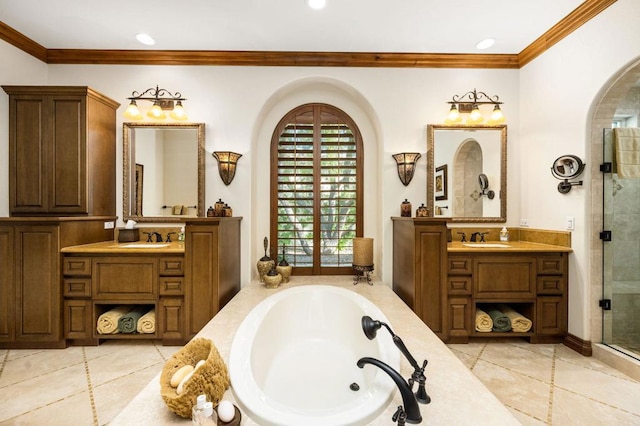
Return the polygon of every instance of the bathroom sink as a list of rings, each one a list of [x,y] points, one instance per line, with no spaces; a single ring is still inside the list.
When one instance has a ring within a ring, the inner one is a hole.
[[[170,244],[156,243],[130,243],[126,244],[120,244],[112,246],[115,248],[159,248],[168,247],[169,245]]]
[[[480,248],[506,248],[511,247],[510,245],[501,243],[463,243],[463,245],[467,247]]]

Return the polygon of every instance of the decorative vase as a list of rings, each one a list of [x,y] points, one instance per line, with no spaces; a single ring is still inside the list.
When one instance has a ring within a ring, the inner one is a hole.
[[[412,215],[412,205],[406,198],[401,204],[401,217],[411,217]]]
[[[267,252],[268,240],[266,236],[263,241],[264,251],[264,255],[257,263],[257,269],[259,274],[260,282],[264,282],[264,277],[269,271],[273,269],[275,265],[275,261],[268,256],[267,257]]]
[[[282,276],[282,283],[288,283],[289,281],[290,276],[292,272],[292,266],[288,265],[279,265],[276,267],[276,271]]]
[[[283,244],[282,253],[282,259],[278,264],[278,266],[276,266],[276,271],[281,274],[282,278],[282,283],[287,283],[289,282],[289,278],[292,272],[292,266],[290,266],[285,257],[285,247]]]
[[[275,269],[272,269],[266,274],[263,276],[265,287],[268,288],[273,289],[279,287],[279,286],[282,281],[282,275],[278,273],[277,273]]]
[[[423,202],[420,207],[417,208],[416,213],[416,217],[428,217],[428,210],[426,206],[425,207]]]

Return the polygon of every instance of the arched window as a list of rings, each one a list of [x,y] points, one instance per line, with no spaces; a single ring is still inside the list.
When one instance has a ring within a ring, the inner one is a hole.
[[[280,262],[284,246],[286,259],[294,268],[294,274],[310,275],[352,274],[352,238],[362,236],[363,219],[363,157],[362,140],[359,130],[351,118],[338,108],[324,104],[306,104],[292,110],[281,120],[274,131],[271,146],[271,256]]]

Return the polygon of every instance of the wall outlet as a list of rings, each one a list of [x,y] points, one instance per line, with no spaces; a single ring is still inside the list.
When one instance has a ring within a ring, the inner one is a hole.
[[[104,222],[104,229],[114,229],[115,225],[115,222],[113,221],[107,221],[109,222]]]
[[[575,228],[575,217],[567,217],[566,220],[566,229],[569,230],[574,230]]]
[[[520,219],[520,226],[523,227],[527,227],[529,226],[528,219]]]

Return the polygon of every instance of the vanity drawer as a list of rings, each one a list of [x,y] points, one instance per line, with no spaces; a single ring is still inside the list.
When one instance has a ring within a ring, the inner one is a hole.
[[[448,283],[448,295],[470,295],[472,291],[472,277],[468,276],[450,276],[447,281]]]
[[[159,277],[159,294],[162,296],[179,296],[184,295],[184,281],[183,277]]]
[[[184,257],[163,257],[159,259],[159,274],[163,276],[180,276],[184,275]]]
[[[130,257],[102,257],[94,259],[92,267],[93,271],[92,280],[94,300],[138,300],[142,301],[155,300],[158,292],[158,260],[154,258]]]
[[[63,281],[63,295],[66,297],[78,297],[78,298],[91,296],[91,278],[65,278]]]
[[[566,268],[566,261],[567,257],[560,254],[559,255],[547,256],[539,256],[537,259],[537,273],[544,275],[563,274]]]
[[[460,275],[471,275],[473,270],[473,265],[471,257],[459,257],[449,256],[448,261],[448,274],[453,275],[453,274]]]
[[[63,262],[63,274],[66,276],[91,276],[91,258],[77,257],[64,257]]]
[[[536,291],[535,259],[530,257],[510,256],[477,257],[474,263],[474,294],[480,298],[512,298],[535,297]]]
[[[552,276],[537,276],[537,294],[549,295],[562,294],[566,291],[566,276]]]

